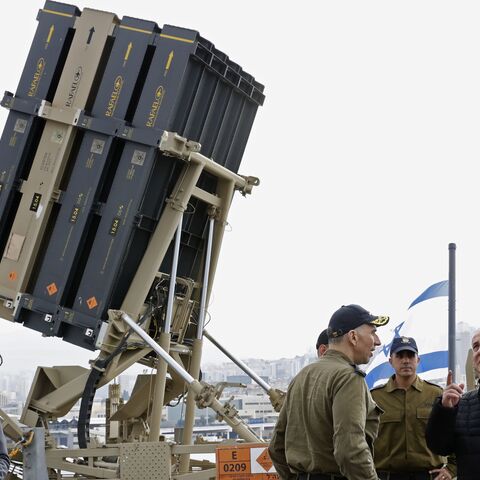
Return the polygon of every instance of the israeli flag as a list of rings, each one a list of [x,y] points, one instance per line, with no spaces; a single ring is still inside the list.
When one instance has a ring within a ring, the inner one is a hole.
[[[448,297],[448,281],[442,281],[429,287],[409,305],[407,319],[392,325],[390,333],[379,332],[383,343],[377,350],[366,369],[366,379],[369,389],[378,384],[385,383],[394,372],[388,360],[391,345],[395,337],[406,336],[415,338],[419,350],[420,362],[417,368],[417,372],[423,379],[430,380],[446,378],[448,371],[448,305],[445,297]]]

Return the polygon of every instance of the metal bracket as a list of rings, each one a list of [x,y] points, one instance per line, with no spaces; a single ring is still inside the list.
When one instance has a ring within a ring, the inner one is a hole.
[[[38,114],[39,117],[57,122],[75,126],[78,122],[82,109],[63,109],[52,106],[49,101],[43,100],[39,109]]]
[[[241,176],[216,163],[215,161],[200,154],[201,144],[187,139],[174,132],[163,131],[161,141],[158,147],[163,154],[177,157],[185,161],[194,162],[202,165],[203,170],[207,171],[222,180],[233,182],[236,189],[240,191],[244,196],[251,193],[254,186],[260,185],[260,181],[257,177],[251,176]]]
[[[276,412],[280,412],[280,411],[282,407],[286,396],[286,392],[283,391],[278,389],[272,389],[268,392],[270,400],[270,401]]]
[[[189,158],[192,153],[196,153],[200,152],[201,148],[201,144],[197,142],[187,140],[186,138],[181,136],[176,133],[172,132],[164,131],[162,135],[160,143],[159,148],[164,154],[177,157],[186,160]]]
[[[31,99],[24,99],[14,96],[14,94],[8,91],[5,91],[4,96],[0,104],[2,106],[8,109],[22,113],[35,116],[39,114],[38,113],[42,103],[37,100]]]
[[[221,396],[225,388],[229,387],[246,388],[246,384],[238,382],[218,382],[215,386],[216,393],[215,395],[218,400]]]
[[[117,134],[118,137],[122,139],[152,147],[158,147],[161,141],[161,132],[157,130],[141,128],[137,128],[125,125],[122,131]]]
[[[106,118],[97,118],[87,115],[83,110],[79,117],[77,125],[79,128],[111,136],[120,136],[124,130],[125,126],[125,121],[114,117],[108,119]]]
[[[251,194],[252,191],[254,186],[256,186],[260,185],[260,180],[258,177],[250,176],[240,176],[245,179],[246,183],[245,187],[242,189],[240,191],[243,196],[246,196],[247,194]]]

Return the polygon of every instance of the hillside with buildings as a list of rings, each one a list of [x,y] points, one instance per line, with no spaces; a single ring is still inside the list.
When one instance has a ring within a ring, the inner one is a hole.
[[[216,386],[221,393],[219,398],[222,403],[228,401],[238,412],[240,417],[259,433],[265,439],[269,439],[278,414],[273,408],[265,391],[261,388],[237,366],[231,362],[205,364],[202,368],[202,380]],[[304,367],[316,359],[316,352],[311,350],[307,353],[290,358],[282,358],[270,360],[256,358],[244,359],[245,364],[270,385],[274,388],[285,391],[293,377]],[[34,370],[22,370],[17,372],[0,372],[0,408],[18,419],[28,396],[30,385],[34,375]],[[216,419],[215,414],[211,409],[197,409],[195,417],[195,434],[207,441],[225,438],[234,436],[230,428]],[[76,434],[79,403],[66,416],[50,424],[50,429],[58,444],[67,447],[76,446],[77,440]],[[106,441],[106,410],[110,400],[108,387],[103,387],[97,393],[92,411],[91,426],[91,436]],[[178,435],[182,428],[185,411],[185,405],[182,398],[178,401],[164,407],[162,417],[162,434],[170,438]],[[457,327],[457,377],[461,382],[465,382],[465,365],[472,335],[476,328],[462,321]],[[137,375],[131,374],[124,374],[119,377],[120,403],[128,401],[135,386]],[[438,378],[437,383],[444,384],[444,378]]]

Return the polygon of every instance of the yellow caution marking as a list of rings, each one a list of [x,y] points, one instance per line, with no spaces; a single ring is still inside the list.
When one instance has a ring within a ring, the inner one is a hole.
[[[180,37],[168,35],[166,34],[160,34],[160,37],[178,41],[187,43],[191,44],[194,43],[194,40],[192,40]]]
[[[125,63],[127,61],[130,55],[131,51],[133,47],[133,46],[132,42],[130,42],[127,47],[124,58]]]
[[[57,15],[71,18],[73,15],[65,13],[52,10],[46,9],[42,9],[43,12]]]
[[[98,305],[98,303],[95,297],[93,296],[86,300],[87,305],[90,310],[94,308]]]
[[[125,29],[142,33],[150,34],[152,33],[151,31],[137,28],[123,25],[120,25],[119,28]]]
[[[48,37],[47,35],[46,43],[49,44],[53,35],[55,28],[53,24],[52,24],[49,30]]]
[[[58,292],[58,289],[55,283],[53,282],[46,287],[49,296],[51,296]]]
[[[173,50],[169,53],[165,67],[164,77],[165,76],[167,75],[171,65],[174,56],[174,52]]]

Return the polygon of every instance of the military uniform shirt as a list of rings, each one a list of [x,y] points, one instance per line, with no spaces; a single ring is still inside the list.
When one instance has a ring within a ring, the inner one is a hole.
[[[381,416],[378,436],[374,446],[374,457],[377,471],[402,472],[425,471],[442,466],[446,462],[446,458],[432,453],[427,447],[425,437],[426,426],[435,398],[442,394],[442,389],[437,385],[422,380],[417,376],[415,381],[408,390],[397,388],[394,384],[394,376],[392,376],[385,385],[372,389],[371,393],[374,400],[384,412]],[[449,464],[449,471],[454,472],[455,466]]]
[[[290,384],[269,448],[271,458],[282,479],[292,480],[297,478],[297,473],[328,473],[346,476],[350,480],[377,480],[372,453],[373,443],[378,430],[380,410],[373,401],[364,379],[364,374],[341,352],[329,349],[323,357],[301,370]]]

